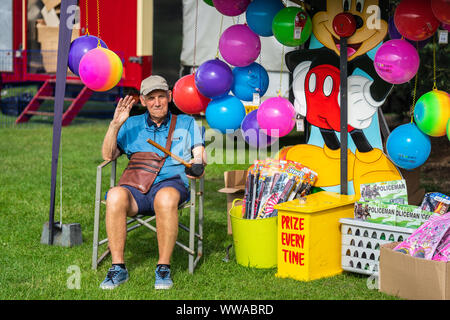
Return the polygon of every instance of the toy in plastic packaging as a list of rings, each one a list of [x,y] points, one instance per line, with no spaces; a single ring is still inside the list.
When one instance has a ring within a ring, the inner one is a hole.
[[[414,232],[409,237],[394,248],[394,250],[408,254],[414,257],[422,258],[430,260],[448,261],[450,250],[450,212],[441,216],[436,214],[430,217],[428,221],[426,222]]]
[[[450,197],[444,194],[436,192],[431,192],[433,193],[426,193],[422,202],[420,206],[422,210],[424,210],[440,214],[442,215],[450,211]]]
[[[442,261],[446,262],[450,261],[450,228],[446,233],[445,235],[436,249],[434,256],[433,256],[432,260],[438,261]]]
[[[243,217],[247,219],[257,219],[271,217],[277,215],[277,210],[273,208],[276,204],[288,201],[298,197],[302,197],[309,193],[313,185],[317,179],[317,174],[313,171],[297,162],[286,160],[281,160],[268,159],[264,160],[256,160],[253,165],[249,167],[243,202]]]
[[[397,180],[363,184],[360,185],[360,190],[361,196],[360,201],[376,201],[399,204],[408,204],[408,200],[406,180],[402,179],[403,180]]]

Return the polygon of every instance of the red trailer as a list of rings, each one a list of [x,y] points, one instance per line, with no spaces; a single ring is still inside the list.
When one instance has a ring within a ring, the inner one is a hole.
[[[33,115],[43,114],[37,110],[43,101],[52,99],[55,79],[57,55],[58,27],[53,25],[47,25],[44,17],[57,17],[60,0],[2,0],[0,5],[5,18],[10,20],[12,42],[4,41],[6,48],[0,46],[0,72],[2,84],[15,83],[39,83],[40,87],[36,94],[16,120],[16,123],[25,122]],[[79,20],[79,24],[75,25],[73,32],[72,39],[84,35],[88,31],[90,35],[99,36],[107,45],[109,49],[117,53],[123,62],[123,74],[118,86],[139,89],[141,80],[152,73],[153,17],[153,0],[78,0],[78,8],[72,8],[75,16],[75,21]],[[73,119],[93,92],[84,86],[76,75],[68,71],[67,78],[67,85],[79,85],[80,89],[77,96],[65,99],[72,102],[63,115],[63,125],[68,125]],[[3,38],[9,39],[9,29]],[[43,115],[52,115],[48,112]]]

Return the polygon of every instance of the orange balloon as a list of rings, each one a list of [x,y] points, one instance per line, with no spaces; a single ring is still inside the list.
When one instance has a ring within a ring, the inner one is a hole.
[[[205,111],[207,106],[211,99],[204,96],[199,92],[195,85],[195,74],[191,74],[181,77],[175,84],[173,90],[173,100],[175,105],[183,112],[187,114],[197,114]]]

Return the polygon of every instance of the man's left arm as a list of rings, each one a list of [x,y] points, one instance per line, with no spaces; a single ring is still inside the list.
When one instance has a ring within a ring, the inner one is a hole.
[[[207,162],[203,135],[201,130],[193,118],[191,125],[189,129],[189,135],[191,139],[190,143],[191,151],[193,158],[188,163],[202,164],[206,167]],[[188,176],[190,178],[199,178],[202,176],[198,177]]]
[[[190,160],[192,164],[193,163],[202,163],[205,165],[207,164],[206,157],[205,148],[202,146],[197,146],[199,147],[195,147],[192,151],[193,157],[194,158]]]

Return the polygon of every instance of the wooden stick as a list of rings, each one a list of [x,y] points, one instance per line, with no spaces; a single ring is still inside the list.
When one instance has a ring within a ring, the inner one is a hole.
[[[170,156],[174,159],[178,161],[186,167],[189,168],[191,168],[192,164],[185,162],[184,160],[170,152],[170,151],[158,144],[150,139],[149,139],[146,141],[161,151]]]

